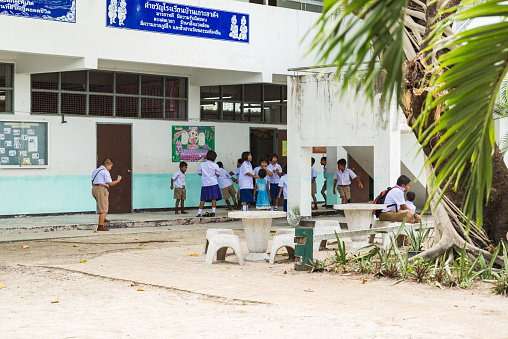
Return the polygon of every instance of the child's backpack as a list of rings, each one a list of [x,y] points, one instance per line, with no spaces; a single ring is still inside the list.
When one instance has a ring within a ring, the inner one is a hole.
[[[376,198],[374,201],[374,204],[384,204],[385,199],[389,191],[395,187],[388,187],[387,189],[382,191]],[[379,214],[380,216],[382,210],[380,209],[376,210],[374,210],[374,213],[377,218],[379,218]],[[396,210],[398,213],[397,205],[395,204],[393,204],[386,207],[396,206]]]

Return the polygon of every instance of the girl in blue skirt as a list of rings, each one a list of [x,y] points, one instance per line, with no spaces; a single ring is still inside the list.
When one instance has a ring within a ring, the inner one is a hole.
[[[251,164],[252,158],[251,153],[247,151],[242,153],[242,158],[243,162],[240,168],[240,172],[238,176],[238,180],[240,191],[240,199],[243,203],[242,210],[244,211],[248,211],[248,203],[255,203],[253,194],[254,184],[253,179],[258,179],[259,177],[254,174],[253,169]]]
[[[217,155],[214,151],[208,151],[206,158],[206,162],[202,163],[201,164],[198,170],[198,174],[200,175],[202,179],[201,200],[198,211],[197,217],[201,217],[202,212],[204,205],[206,201],[212,201],[212,213],[207,213],[203,216],[208,217],[214,217],[216,210],[216,201],[222,199],[222,195],[220,187],[219,187],[217,178],[219,177],[220,173],[220,169],[215,162]]]
[[[261,178],[256,180],[256,187],[254,191],[256,198],[255,197],[256,203],[256,208],[259,210],[270,210],[270,198],[268,192],[268,184],[266,178],[268,172],[264,169],[260,169],[257,175]]]

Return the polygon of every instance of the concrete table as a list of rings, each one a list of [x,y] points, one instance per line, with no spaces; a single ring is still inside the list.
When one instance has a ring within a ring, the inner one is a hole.
[[[364,230],[369,229],[372,219],[374,210],[379,210],[387,208],[387,205],[381,204],[350,203],[348,204],[342,204],[334,205],[333,208],[339,210],[343,210],[344,212],[349,231]],[[368,236],[360,236],[356,237],[352,237],[352,241],[349,247],[356,248],[360,248],[368,245]]]
[[[244,260],[257,261],[261,261],[269,258],[266,252],[267,250],[271,227],[273,218],[285,218],[287,214],[281,211],[238,211],[234,212],[229,212],[227,217],[237,219],[242,219],[246,239],[249,253]]]

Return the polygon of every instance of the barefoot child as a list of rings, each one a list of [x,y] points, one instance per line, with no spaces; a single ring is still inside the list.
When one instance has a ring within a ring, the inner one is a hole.
[[[218,178],[219,185],[221,188],[222,196],[225,200],[229,210],[233,209],[229,201],[230,196],[232,198],[235,208],[237,208],[237,202],[235,196],[236,196],[236,192],[233,186],[233,181],[237,182],[236,179],[232,178],[230,174],[223,168],[223,162],[216,162],[220,169],[220,175]]]
[[[220,170],[218,166],[215,162],[217,155],[214,151],[208,151],[206,158],[206,162],[202,163],[201,164],[198,170],[198,173],[202,178],[201,201],[199,206],[198,213],[196,217],[201,217],[202,212],[204,205],[206,201],[212,201],[212,213],[207,213],[203,216],[208,217],[214,217],[216,210],[216,201],[222,199],[221,191],[217,179],[220,174]]]
[[[189,214],[184,209],[184,202],[186,198],[186,187],[185,180],[187,168],[188,166],[186,162],[181,162],[179,166],[181,168],[173,176],[171,180],[171,185],[170,189],[173,190],[175,186],[174,199],[176,199],[175,210],[175,214],[179,214],[178,210],[180,201],[181,201],[181,214]]]
[[[278,200],[279,188],[280,176],[282,173],[282,167],[277,163],[278,159],[278,154],[272,153],[269,158],[270,162],[267,167],[267,168],[271,173],[272,171],[272,175],[268,174],[267,178],[270,185],[270,191],[271,203],[275,211],[278,210]]]
[[[360,180],[354,172],[350,169],[346,167],[346,159],[341,159],[337,162],[338,168],[334,176],[334,186],[333,193],[336,194],[336,188],[338,188],[338,191],[342,200],[342,204],[346,204],[351,197],[350,189],[351,179],[356,180],[360,188],[364,188]]]
[[[286,213],[287,211],[287,200],[288,194],[287,189],[288,185],[287,170],[287,165],[285,165],[283,170],[284,174],[281,178],[279,184],[279,189],[278,198],[282,197],[281,196],[281,194],[283,194],[284,202],[283,209]]]
[[[314,204],[314,208],[313,206],[312,210],[318,210],[317,197],[316,199],[317,190],[317,186],[316,182],[317,176],[317,172],[315,168],[313,167],[315,163],[315,160],[312,156],[311,161],[311,193]]]
[[[240,172],[238,178],[240,190],[240,198],[243,204],[242,211],[249,211],[248,204],[250,203],[254,203],[254,199],[253,192],[254,186],[253,179],[257,179],[258,177],[254,175],[251,163],[252,159],[252,154],[248,151],[242,153],[242,158],[243,162],[240,168]]]
[[[267,173],[266,169],[259,169],[258,175],[260,179],[257,178],[254,193],[255,194],[256,208],[259,210],[270,210],[270,199],[268,193],[268,184],[266,179]]]

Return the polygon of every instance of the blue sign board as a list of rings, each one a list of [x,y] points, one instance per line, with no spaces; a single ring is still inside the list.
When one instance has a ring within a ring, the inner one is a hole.
[[[72,23],[76,23],[76,0],[0,0],[0,14],[3,15],[18,16],[23,17],[65,22]]]
[[[162,1],[140,0],[107,0],[107,27],[113,27],[182,35],[247,43],[249,42],[249,15],[245,14],[170,3]]]

